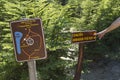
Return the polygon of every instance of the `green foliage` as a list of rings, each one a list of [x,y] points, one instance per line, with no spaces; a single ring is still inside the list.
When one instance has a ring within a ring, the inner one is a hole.
[[[120,9],[119,4],[120,6],[120,1],[118,0],[74,0],[76,1],[70,0],[19,0],[0,0],[0,36],[1,34],[0,41],[0,80],[28,80],[28,72],[27,65],[25,62],[21,63],[17,63],[15,60],[11,35],[10,27],[9,23],[10,21],[19,20],[23,18],[41,18],[44,30],[46,47],[47,47],[48,58],[44,60],[39,60],[37,61],[37,65],[38,79],[41,80],[73,80],[73,71],[72,71],[75,67],[76,63],[77,51],[77,45],[71,45],[71,31],[77,31],[90,30],[94,29],[98,31],[100,31],[107,27],[118,17],[119,17]],[[86,59],[85,63],[90,60],[106,57],[104,56],[108,55],[106,56],[111,56],[117,58],[119,58],[115,56],[120,56],[119,54],[113,55],[114,52],[118,52],[119,51],[120,39],[119,35],[120,29],[116,30],[111,32],[112,33],[107,34],[103,40],[97,40],[97,41],[93,43],[89,43],[85,45],[85,59]]]
[[[112,58],[116,56],[119,56],[118,51],[119,53],[120,41],[119,43],[120,39],[119,35],[120,29],[116,29],[118,30],[115,30],[106,35],[105,36],[102,40],[98,40],[97,42],[93,44],[89,44],[87,50],[86,49],[87,53],[86,51],[87,55],[89,53],[94,53],[89,55],[98,56],[96,59],[101,56],[101,58],[106,57]],[[94,22],[95,20],[93,27],[94,25],[94,29],[97,29],[95,30],[100,31],[104,29],[110,25],[115,19],[119,17],[120,7],[118,6],[120,3],[118,0],[115,1],[111,0],[103,0],[99,2],[99,5],[97,2],[98,6],[97,4],[96,9],[97,9],[94,17]],[[92,50],[92,51],[89,50],[93,49]],[[117,53],[117,54],[114,53],[118,52]]]
[[[70,79],[70,76],[68,77],[65,76],[71,73],[67,71],[70,71],[68,69],[73,66],[70,65],[71,61],[69,60],[65,60],[61,59],[61,56],[65,56],[66,53],[67,55],[66,51],[61,49],[61,50],[52,51],[48,52],[48,54],[49,58],[43,61],[39,62],[37,62],[37,64],[43,66],[37,70],[41,71],[37,73],[39,74],[37,75],[41,75],[38,77],[45,80],[50,80],[51,79],[56,80],[56,79],[60,80],[65,79],[65,80]]]
[[[46,45],[48,52],[48,59],[45,63],[41,62],[38,62],[37,66],[41,66],[37,69],[38,71],[38,78],[40,78],[44,80],[56,79],[60,79],[60,80],[69,78],[65,76],[69,73],[64,70],[68,68],[67,64],[72,63],[69,61],[63,60],[59,57],[68,57],[68,55],[67,53],[69,52],[68,48],[70,45],[70,35],[69,31],[71,27],[70,27],[72,20],[70,20],[69,15],[67,15],[68,12],[67,11],[69,7],[68,5],[66,6],[64,6],[60,5],[53,1],[51,2],[44,0],[41,1],[5,1],[4,7],[6,12],[4,14],[8,16],[4,18],[6,19],[0,22],[4,23],[4,25],[2,36],[2,43],[1,48],[2,46],[1,57],[2,60],[1,65],[1,73],[4,73],[2,74],[1,74],[0,78],[6,80],[12,79],[15,80],[24,80],[28,79],[28,75],[24,75],[29,73],[24,73],[25,69],[27,71],[29,70],[27,68],[23,69],[21,68],[25,66],[22,63],[21,65],[15,61],[13,51],[13,47],[12,40],[10,32],[10,28],[8,22],[9,21],[18,20],[24,18],[33,18],[37,17],[42,19],[44,28],[46,41]],[[11,64],[12,65],[7,65],[9,64]],[[45,64],[46,66],[46,67],[44,66]],[[18,74],[15,73],[18,72]],[[10,68],[8,68],[9,66]],[[5,76],[2,76],[3,75]],[[14,77],[15,76],[17,77]]]

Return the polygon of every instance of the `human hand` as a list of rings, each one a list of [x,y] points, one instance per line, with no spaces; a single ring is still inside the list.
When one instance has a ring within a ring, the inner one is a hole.
[[[102,31],[100,33],[99,31],[96,35],[100,38],[98,39],[102,39],[106,33],[104,32],[106,31]]]

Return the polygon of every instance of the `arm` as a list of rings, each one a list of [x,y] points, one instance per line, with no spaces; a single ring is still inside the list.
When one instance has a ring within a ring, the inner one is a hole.
[[[106,33],[107,33],[119,27],[120,25],[120,17],[118,18],[107,28],[102,31],[98,32],[97,34],[100,40]]]

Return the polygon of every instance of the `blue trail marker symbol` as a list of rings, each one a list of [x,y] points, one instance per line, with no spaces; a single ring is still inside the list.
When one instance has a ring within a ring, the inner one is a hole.
[[[17,53],[20,54],[21,54],[21,51],[20,42],[23,35],[21,32],[16,32],[14,33],[15,37],[15,40],[17,48]]]

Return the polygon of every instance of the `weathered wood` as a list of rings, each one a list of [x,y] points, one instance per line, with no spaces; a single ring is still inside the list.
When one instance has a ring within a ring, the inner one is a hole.
[[[36,67],[36,61],[35,60],[31,60],[29,61],[28,62],[29,74],[29,80],[37,80],[37,76]]]
[[[77,66],[75,74],[74,80],[80,80],[82,68],[83,55],[83,48],[84,44],[83,43],[79,43],[79,53]]]

